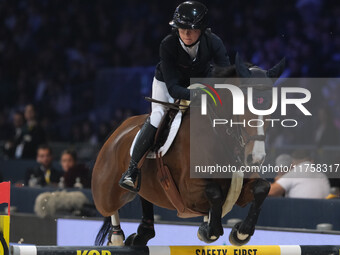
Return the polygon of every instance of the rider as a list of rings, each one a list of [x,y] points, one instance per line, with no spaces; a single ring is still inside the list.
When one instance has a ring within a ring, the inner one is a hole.
[[[190,85],[190,77],[208,77],[211,72],[211,60],[219,67],[226,67],[230,65],[229,58],[225,48],[220,38],[207,29],[207,15],[208,9],[202,3],[195,1],[187,1],[180,4],[176,9],[174,13],[173,18],[169,23],[172,27],[172,33],[164,38],[160,45],[160,61],[156,68],[155,75],[152,86],[152,98],[161,101],[173,103],[175,99],[181,99],[190,100],[190,90],[186,88]],[[124,173],[118,184],[124,188],[133,191],[138,174],[137,164],[146,152],[153,144],[156,131],[167,109],[164,105],[156,103],[152,103],[152,110],[151,114],[142,127],[136,140],[128,170]]]

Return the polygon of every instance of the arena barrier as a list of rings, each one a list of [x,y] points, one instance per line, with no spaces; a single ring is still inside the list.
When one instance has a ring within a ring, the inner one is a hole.
[[[87,247],[65,246],[19,246],[15,245],[10,247],[10,254],[13,255],[88,255],[122,255],[126,254],[133,255],[326,255],[339,255],[340,246],[324,245],[325,246],[295,245],[288,245],[238,246],[160,246],[138,247],[125,247],[91,246]]]

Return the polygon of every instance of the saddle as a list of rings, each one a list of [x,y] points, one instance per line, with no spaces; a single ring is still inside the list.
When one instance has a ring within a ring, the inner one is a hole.
[[[165,115],[164,115],[158,128],[155,137],[154,144],[151,149],[153,152],[157,152],[165,143],[168,137],[172,123],[173,123],[175,117],[179,110],[175,109],[169,109]]]

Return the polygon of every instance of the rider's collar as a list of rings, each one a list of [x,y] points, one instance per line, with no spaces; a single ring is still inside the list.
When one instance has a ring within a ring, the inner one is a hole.
[[[193,61],[196,58],[200,42],[200,40],[198,40],[193,44],[189,45],[189,46],[184,43],[180,38],[179,36],[179,40],[182,47],[190,56]]]

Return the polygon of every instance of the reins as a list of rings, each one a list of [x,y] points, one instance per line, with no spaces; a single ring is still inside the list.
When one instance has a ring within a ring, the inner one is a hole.
[[[190,106],[188,105],[183,105],[175,103],[171,103],[157,100],[149,97],[145,97],[145,101],[146,100],[150,102],[157,103],[167,106],[167,107],[175,110],[179,110],[183,107],[187,108]]]

